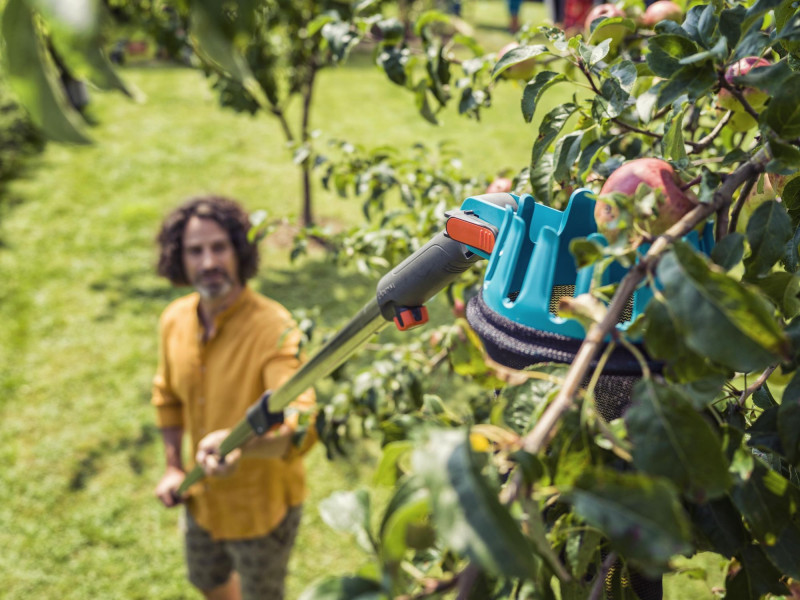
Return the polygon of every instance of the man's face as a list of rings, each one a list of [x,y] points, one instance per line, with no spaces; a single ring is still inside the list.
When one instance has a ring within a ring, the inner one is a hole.
[[[212,219],[193,216],[188,222],[184,231],[182,243],[183,247],[183,264],[187,278],[205,300],[218,300],[227,296],[232,290],[240,285],[238,274],[238,261],[234,247],[226,230]]]

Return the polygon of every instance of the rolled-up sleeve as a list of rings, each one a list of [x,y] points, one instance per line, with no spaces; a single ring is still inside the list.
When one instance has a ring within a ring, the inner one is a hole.
[[[183,427],[183,408],[179,399],[172,393],[169,381],[169,375],[166,357],[166,344],[167,328],[163,315],[159,325],[159,356],[156,374],[153,380],[151,404],[156,408],[156,423],[159,428],[176,427]]]

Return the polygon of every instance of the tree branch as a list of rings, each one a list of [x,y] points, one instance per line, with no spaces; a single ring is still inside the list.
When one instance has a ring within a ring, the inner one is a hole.
[[[740,194],[730,214],[730,223],[728,227],[728,233],[733,233],[737,228],[739,216],[757,180],[757,176],[747,181],[742,189]]]
[[[732,111],[727,111],[727,112],[712,130],[711,132],[697,142],[687,141],[686,143],[690,145],[693,153],[699,153],[705,150],[709,146],[710,146],[722,130],[732,117]]]
[[[739,407],[743,407],[746,400],[749,397],[763,385],[769,377],[776,369],[778,365],[767,367],[754,383],[747,387],[741,394],[738,400]]]
[[[648,271],[655,268],[662,254],[673,240],[681,238],[722,207],[729,204],[734,193],[743,183],[764,171],[768,158],[766,149],[761,149],[753,158],[728,175],[715,192],[711,202],[698,205],[654,241],[646,255],[632,267],[620,283],[603,320],[590,328],[571,365],[562,388],[531,431],[523,438],[523,447],[528,453],[536,454],[545,447],[555,433],[561,417],[571,406],[574,398],[590,367],[593,359],[606,337],[616,325],[618,319],[628,300]]]

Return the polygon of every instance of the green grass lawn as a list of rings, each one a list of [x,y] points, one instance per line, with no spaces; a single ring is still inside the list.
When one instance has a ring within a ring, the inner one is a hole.
[[[99,125],[92,130],[95,145],[79,148],[50,145],[24,176],[5,190],[0,206],[0,317],[4,324],[0,338],[0,592],[2,598],[93,599],[117,598],[158,600],[198,597],[184,580],[178,512],[162,509],[151,494],[163,467],[162,448],[149,403],[150,381],[155,367],[157,318],[168,301],[181,293],[154,275],[154,235],[163,216],[184,197],[209,191],[236,197],[252,209],[267,208],[272,215],[297,221],[300,179],[275,122],[220,110],[213,92],[199,72],[148,63],[123,69],[123,76],[142,91],[147,101],[136,104],[116,95],[94,95],[92,109]],[[442,127],[434,128],[418,118],[410,96],[387,82],[367,60],[357,58],[352,65],[322,74],[312,122],[322,138],[343,138],[366,145],[453,142],[461,148],[466,168],[486,174],[526,165],[536,130],[523,122],[519,107],[522,88],[513,82],[499,86],[482,124],[447,113]],[[355,570],[364,558],[352,541],[328,530],[317,514],[316,503],[334,491],[370,485],[376,454],[374,443],[355,447],[349,460],[327,461],[319,445],[308,458],[311,493],[288,580],[291,599],[316,577]],[[257,287],[294,309],[321,306],[321,317],[330,329],[342,324],[373,293],[375,283],[348,273],[336,272],[315,256],[290,265],[287,246],[267,242]],[[464,15],[482,24],[487,45],[495,49],[512,38],[504,30],[504,2],[468,3]],[[316,207],[322,219],[358,223],[359,208],[317,188]],[[541,4],[526,3],[523,15],[543,16]],[[699,593],[685,597],[710,598],[710,592]]]

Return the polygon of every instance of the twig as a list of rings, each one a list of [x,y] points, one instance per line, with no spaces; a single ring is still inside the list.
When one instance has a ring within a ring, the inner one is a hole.
[[[758,178],[754,177],[745,183],[739,196],[730,213],[730,222],[728,226],[728,233],[732,233],[736,231],[738,223],[739,216]]]
[[[407,568],[411,566],[403,562],[403,568],[416,579],[425,588],[421,592],[415,595],[405,595],[397,596],[394,600],[422,600],[454,589],[459,583],[461,577],[472,565],[468,565],[463,572],[457,573],[451,578],[447,580],[438,580],[431,578],[422,578],[417,574],[410,572]],[[471,581],[474,582],[474,576]]]
[[[746,399],[761,387],[776,369],[778,365],[767,367],[754,383],[747,387],[741,394],[738,400],[738,405],[743,408]]]
[[[696,142],[688,141],[687,142],[692,148],[693,153],[698,153],[704,151],[716,138],[725,126],[729,122],[733,115],[732,111],[728,111],[712,130],[712,131],[700,140]]]
[[[654,268],[662,254],[673,240],[681,238],[721,207],[729,204],[733,194],[743,183],[764,171],[768,158],[766,150],[762,148],[751,160],[745,163],[728,176],[715,192],[711,202],[698,205],[654,241],[646,255],[632,267],[620,283],[603,320],[591,327],[578,351],[566,376],[564,384],[554,401],[550,404],[532,430],[524,438],[523,447],[528,453],[536,454],[545,447],[554,434],[561,417],[571,406],[574,398],[597,352],[606,336],[615,326],[630,296],[650,269]]]

